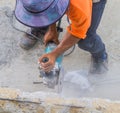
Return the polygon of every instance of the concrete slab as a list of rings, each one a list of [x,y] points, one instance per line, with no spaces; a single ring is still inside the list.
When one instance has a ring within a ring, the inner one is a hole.
[[[5,88],[0,89],[0,93],[1,91],[0,98],[0,113],[119,113],[120,109],[120,102],[118,101],[111,101],[106,99],[102,99],[94,98],[93,99],[89,98],[63,98],[58,95],[51,93],[40,92],[30,93],[22,92],[18,90]]]
[[[76,47],[75,51],[70,55],[64,58],[63,65],[66,71],[79,71],[81,75],[81,70],[88,74],[87,78],[89,81],[91,85],[92,90],[88,92],[81,94],[78,89],[74,90],[74,88],[69,87],[65,87],[64,91],[65,97],[89,97],[108,98],[114,100],[120,100],[120,96],[119,98],[120,92],[119,88],[120,82],[120,76],[119,78],[120,72],[119,68],[120,66],[120,47],[119,41],[120,43],[119,37],[120,33],[119,28],[120,30],[119,19],[119,10],[120,1],[118,0],[112,1],[114,0],[109,0],[106,6],[106,8],[100,25],[98,31],[106,45],[108,51],[109,59],[109,70],[107,74],[101,75],[89,75],[88,72],[90,64],[90,54],[84,51],[79,49]],[[34,81],[40,81],[39,74],[38,66],[37,62],[39,56],[40,57],[44,52],[44,46],[42,45],[38,42],[34,48],[28,51],[23,50],[19,46],[19,42],[20,38],[24,36],[24,33],[21,32],[16,30],[11,26],[11,21],[10,19],[11,15],[11,11],[14,9],[15,1],[7,0],[8,1],[1,0],[0,3],[0,37],[1,35],[0,42],[1,42],[0,49],[0,86],[3,88],[13,88],[20,89],[23,91],[31,92],[42,91],[53,91],[45,87],[40,84],[33,84]],[[22,30],[24,30],[29,29],[16,21],[14,21],[16,27]],[[67,25],[66,17],[65,16],[62,22],[62,25],[65,30],[65,25]],[[63,33],[59,36],[62,37]]]

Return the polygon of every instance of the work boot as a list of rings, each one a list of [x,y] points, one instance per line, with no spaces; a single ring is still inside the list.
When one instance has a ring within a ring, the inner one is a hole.
[[[93,57],[92,55],[91,60],[90,73],[93,74],[103,74],[107,72],[108,70],[108,57],[107,53],[105,53],[101,56],[103,57],[98,58],[100,57]]]
[[[28,50],[32,48],[36,43],[38,41],[39,38],[40,40],[41,36],[45,35],[46,31],[47,31],[47,27],[45,28],[31,28],[31,30],[30,31],[26,31],[28,32],[23,36],[25,37],[22,37],[19,44],[21,48]],[[38,39],[34,38],[36,37],[34,37],[30,35],[35,35]]]

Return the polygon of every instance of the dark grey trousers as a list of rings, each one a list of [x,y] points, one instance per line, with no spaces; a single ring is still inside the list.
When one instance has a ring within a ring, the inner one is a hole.
[[[79,41],[78,43],[78,47],[91,53],[93,57],[101,57],[105,52],[106,54],[105,46],[100,37],[96,32],[97,29],[101,19],[105,6],[106,2],[106,0],[99,0],[101,1],[97,3],[93,3],[92,16],[91,26],[90,27],[88,31],[87,32],[87,37],[84,39]]]

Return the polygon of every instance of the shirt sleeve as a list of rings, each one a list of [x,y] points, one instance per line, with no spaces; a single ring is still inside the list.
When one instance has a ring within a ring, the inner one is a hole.
[[[87,9],[85,10],[83,9],[82,11],[81,7],[78,7],[78,4],[76,7],[74,4],[70,4],[69,11],[68,9],[67,15],[71,22],[70,22],[71,24],[67,27],[67,31],[72,34],[72,35],[77,37],[83,39],[86,37],[86,33],[90,25],[91,21],[91,11],[89,11],[91,8],[88,4],[88,10]]]

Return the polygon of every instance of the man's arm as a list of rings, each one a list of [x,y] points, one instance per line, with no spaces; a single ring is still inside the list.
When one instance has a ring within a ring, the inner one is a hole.
[[[53,69],[56,59],[59,55],[63,53],[75,44],[80,40],[80,39],[72,35],[68,32],[67,31],[63,38],[61,42],[59,44],[52,52],[42,55],[39,59],[39,63],[40,63],[43,70],[47,72],[48,72]],[[50,60],[48,62],[44,63],[42,61],[43,57],[44,59],[46,57]]]
[[[75,44],[81,39],[74,36],[68,32],[66,32],[62,40],[58,46],[56,46],[58,47],[51,52],[57,57],[61,54],[63,53]]]
[[[47,32],[46,33],[44,37],[44,43],[46,46],[49,41],[53,41],[54,43],[59,44],[58,35],[57,29],[56,28],[56,24],[55,23],[51,25],[50,25]]]

